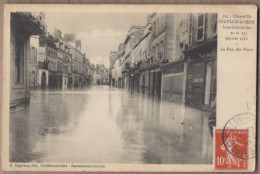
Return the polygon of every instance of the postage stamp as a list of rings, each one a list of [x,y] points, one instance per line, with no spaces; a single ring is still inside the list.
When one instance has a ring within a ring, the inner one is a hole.
[[[250,113],[243,113],[239,114],[230,118],[226,123],[223,129],[222,142],[224,142],[226,141],[227,137],[229,137],[229,131],[227,130],[237,129],[235,130],[243,129],[247,129],[248,131],[248,138],[246,139],[247,141],[247,148],[248,150],[246,156],[241,156],[241,154],[237,154],[230,151],[229,150],[225,143],[224,144],[227,150],[235,156],[239,158],[241,158],[245,159],[245,158],[249,159],[254,158],[256,153],[255,149],[255,142],[256,134],[255,123],[256,119],[254,114]]]
[[[219,170],[247,170],[248,168],[248,129],[230,129],[216,128],[215,131],[215,140],[214,144],[215,148],[214,155],[214,169]]]

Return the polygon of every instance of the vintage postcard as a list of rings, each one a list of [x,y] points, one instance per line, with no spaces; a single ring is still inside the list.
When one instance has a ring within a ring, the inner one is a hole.
[[[152,171],[156,172],[185,171],[255,171],[256,110],[257,28],[257,7],[253,5],[55,5],[23,5],[13,4],[5,6],[4,17],[4,62],[3,97],[2,123],[3,127],[2,159],[4,171]]]

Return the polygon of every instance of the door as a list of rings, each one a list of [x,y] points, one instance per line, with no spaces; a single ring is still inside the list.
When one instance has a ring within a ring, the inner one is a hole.
[[[42,72],[41,81],[41,87],[44,89],[46,86],[46,73],[44,72]]]
[[[153,73],[153,78],[152,91],[152,96],[154,97],[156,94],[156,82],[157,84],[156,77],[156,73]]]
[[[162,76],[161,78],[161,72],[157,72],[156,75],[157,73],[157,97],[160,98],[161,96],[161,80]]]
[[[145,94],[145,75],[143,75],[143,83],[142,90],[142,94]]]

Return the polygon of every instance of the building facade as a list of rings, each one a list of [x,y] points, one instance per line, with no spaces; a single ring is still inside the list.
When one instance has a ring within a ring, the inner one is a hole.
[[[46,29],[45,23],[44,19],[45,17],[44,13],[15,12],[17,13],[11,13],[10,48],[11,53],[10,54],[10,69],[11,73],[10,82],[11,89],[10,90],[10,107],[13,108],[22,104],[26,104],[29,100],[30,96],[30,87],[29,89],[30,84],[29,63],[31,56],[31,51],[32,49],[30,43],[30,37],[33,35],[39,35],[44,33]]]
[[[72,72],[72,86],[74,87],[78,87],[83,85],[83,64],[84,54],[81,53],[79,49],[72,47],[70,47],[69,52],[72,56],[71,68]]]
[[[186,99],[186,104],[192,106],[204,109],[206,109],[211,106],[214,101],[216,97],[216,83],[217,75],[216,71],[217,67],[217,14],[209,13],[201,13],[201,14],[190,15],[191,26],[190,29],[190,43],[188,48],[184,52],[185,57],[187,60],[187,76]]]
[[[150,53],[151,37],[151,25],[149,22],[145,27],[144,34],[143,36],[137,44],[136,47],[138,47],[137,57],[137,61],[136,61],[139,67],[140,74],[139,85],[139,92],[143,94],[148,95],[149,91],[149,76],[148,61],[151,55]]]
[[[153,13],[147,17],[147,25],[143,27],[141,26],[132,26],[128,32],[127,36],[124,42],[124,51],[120,55],[118,51],[110,53],[110,76],[111,84],[117,86],[119,80],[123,81],[123,86],[130,91],[137,92],[159,99],[175,102],[180,104],[184,104],[202,109],[210,108],[215,99],[216,93],[216,69],[217,61],[216,57],[217,37],[217,15],[213,14],[169,13]],[[118,68],[120,65],[120,59],[122,59],[121,71],[122,75],[118,74]]]
[[[109,62],[110,60],[109,75],[109,84],[110,86],[114,86],[116,85],[116,81],[117,75],[115,67],[115,63],[117,59],[117,52],[115,51],[111,51],[110,53]]]
[[[39,47],[38,54],[39,55],[38,62],[38,69],[39,71],[38,75],[39,73],[38,82],[39,86],[41,89],[45,89],[48,88],[49,80],[49,78],[48,63],[47,58],[46,47]]]
[[[184,14],[175,14],[175,23],[174,21],[175,26],[174,31],[175,35],[173,45],[174,45],[173,52],[172,51],[173,56],[168,59],[168,57],[166,63],[162,65],[162,99],[165,100],[174,102],[182,104],[185,102],[186,76],[187,64],[184,58],[183,51],[188,48],[190,41],[189,36],[190,38],[190,21],[189,19],[191,15],[186,13]]]
[[[45,86],[46,82],[47,79],[48,81],[48,88],[59,88],[61,85],[61,77],[59,76],[60,72],[60,64],[61,60],[58,59],[57,54],[57,50],[56,43],[59,41],[56,39],[49,34],[45,34],[47,35],[41,36],[40,40],[40,44],[39,53],[41,58],[39,60],[39,65],[42,64],[41,71],[41,76],[42,86]],[[46,67],[44,66],[47,66],[48,74],[48,78],[45,78],[46,73],[44,71]]]
[[[69,87],[70,67],[71,61],[70,61],[72,56],[71,55],[69,52],[69,49],[67,45],[61,40],[58,40],[60,41],[56,43],[57,52],[58,64],[58,78],[60,82],[58,87],[63,89],[64,90],[68,88]]]
[[[132,56],[134,46],[137,44],[143,35],[144,31],[144,27],[142,26],[137,26],[133,25],[129,30],[125,40],[124,43],[125,47],[125,51],[124,54],[122,71],[124,80],[124,85],[125,89],[132,91],[136,90],[135,89],[134,87],[139,85],[135,85],[138,84],[138,80],[134,80],[138,78],[137,72],[136,74],[135,70],[139,68],[137,68],[137,64],[135,64],[135,59],[133,55]]]
[[[29,84],[30,88],[37,88],[39,85],[39,79],[38,81],[39,75],[38,60],[39,54],[38,56],[39,44],[39,37],[35,35],[33,36],[31,36],[30,39],[31,52],[30,58],[28,62],[29,66],[28,65],[29,71]]]

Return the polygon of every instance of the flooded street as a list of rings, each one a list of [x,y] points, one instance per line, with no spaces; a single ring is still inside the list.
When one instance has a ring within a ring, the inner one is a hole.
[[[190,164],[211,163],[212,149],[212,139],[210,135],[208,124],[208,115],[202,111],[190,108],[173,103],[164,102],[139,94],[131,93],[125,90],[107,86],[94,86],[89,88],[63,91],[40,91],[42,90],[31,91],[31,95],[30,104],[24,108],[10,113],[10,161],[15,162],[30,162],[89,163],[144,163],[167,164]]]

